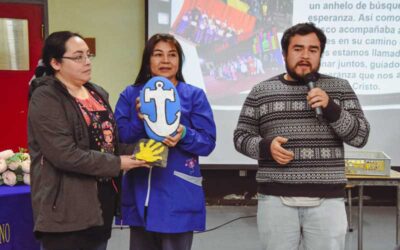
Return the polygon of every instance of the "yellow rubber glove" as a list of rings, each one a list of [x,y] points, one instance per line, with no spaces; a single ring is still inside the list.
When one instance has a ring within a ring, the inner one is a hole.
[[[140,143],[140,151],[135,155],[136,159],[141,160],[143,160],[147,162],[154,162],[158,160],[160,160],[163,158],[159,155],[164,151],[164,147],[161,142],[157,142],[152,139],[150,139],[146,144],[143,142]]]

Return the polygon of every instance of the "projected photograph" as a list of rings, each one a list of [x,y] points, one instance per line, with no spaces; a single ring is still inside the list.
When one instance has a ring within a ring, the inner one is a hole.
[[[173,34],[185,48],[186,57],[184,75],[188,82],[201,87],[205,90],[212,105],[236,105],[237,98],[244,98],[256,83],[282,72],[284,66],[278,34],[292,23],[293,4],[292,0],[274,1],[270,0],[256,1],[250,0],[246,1],[234,0],[221,1],[217,0],[186,0],[184,1],[159,1],[169,3],[169,6],[165,4],[156,5],[152,2],[151,12],[157,17],[164,12],[170,13],[170,21],[168,25],[148,23],[150,27],[157,27],[149,33],[166,32]],[[199,71],[200,75],[192,74]],[[190,74],[186,73],[190,68]],[[191,82],[191,76],[195,76]],[[167,11],[168,6],[172,9]]]
[[[182,45],[185,55],[183,74],[187,82],[203,89],[212,106],[217,126],[217,133],[220,141],[231,142],[232,137],[243,102],[254,85],[269,78],[286,71],[281,51],[280,42],[283,32],[292,25],[303,22],[312,22],[324,31],[327,37],[326,49],[321,59],[320,73],[348,80],[358,97],[372,128],[368,143],[363,150],[383,151],[391,157],[394,164],[400,164],[400,156],[397,149],[386,141],[400,141],[400,132],[398,128],[400,113],[400,26],[398,9],[394,8],[393,0],[367,1],[351,1],[339,0],[335,1],[315,0],[147,0],[147,31],[148,38],[155,33],[169,33],[175,36]],[[216,164],[255,164],[248,159],[238,154],[230,143],[218,145],[210,157],[205,158],[202,162]]]

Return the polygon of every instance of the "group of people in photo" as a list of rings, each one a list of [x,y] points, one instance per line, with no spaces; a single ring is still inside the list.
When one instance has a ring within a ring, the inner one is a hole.
[[[196,8],[188,10],[184,13],[175,29],[175,33],[180,36],[184,37],[189,40],[197,44],[207,45],[216,42],[222,42],[232,44],[236,43],[236,37],[242,33],[242,30],[235,30],[235,28],[230,26],[229,25],[226,20],[221,20],[217,18],[211,16],[209,17],[206,12],[202,12]]]
[[[208,74],[215,79],[220,80],[236,81],[243,76],[252,76],[261,74],[265,74],[263,63],[260,58],[257,57],[252,54],[245,54],[243,55],[239,55],[235,58],[228,61],[222,62],[217,64],[211,63],[205,64],[206,69],[205,70],[209,72]]]
[[[43,250],[105,250],[111,235],[112,223],[129,226],[130,234],[129,250],[191,250],[194,232],[206,230],[206,206],[199,157],[205,157],[212,153],[217,143],[232,144],[239,153],[258,161],[256,180],[258,189],[257,226],[263,250],[297,250],[301,241],[304,249],[344,250],[347,221],[344,200],[344,190],[346,183],[344,159],[344,144],[362,148],[367,143],[370,127],[356,95],[347,80],[318,73],[327,39],[323,31],[312,23],[300,23],[285,29],[280,44],[286,71],[254,85],[243,104],[233,136],[233,141],[218,142],[212,109],[204,90],[186,82],[182,71],[184,56],[181,44],[172,34],[158,33],[151,36],[144,46],[140,68],[136,79],[121,92],[115,108],[110,105],[108,92],[99,85],[91,82],[92,56],[90,49],[80,34],[67,31],[54,32],[46,38],[42,52],[42,64],[31,84],[28,117],[28,142],[31,159],[31,193],[34,222],[33,230]],[[161,143],[169,149],[166,167],[157,167],[145,160],[137,159],[134,150],[141,139],[148,139],[141,107],[140,95],[146,83],[154,77],[165,77],[174,85],[180,100],[180,124],[174,133],[165,137]],[[217,39],[233,39],[238,33],[225,24],[192,10],[176,27],[175,34],[188,37],[195,43],[209,43]],[[236,80],[240,74],[253,75],[262,74],[268,67],[263,59],[250,52],[227,61],[207,66],[208,73],[217,79]],[[267,32],[259,32],[253,50],[263,50],[263,40],[272,41]],[[217,27],[212,35],[206,34],[212,25]],[[268,47],[279,47],[277,37]],[[322,117],[316,117],[315,109],[322,110]],[[311,80],[316,84],[315,88],[308,87]],[[218,29],[223,29],[223,36],[218,35]],[[266,10],[261,6],[260,13]]]
[[[207,1],[193,0],[188,4],[184,3],[171,26],[170,32],[196,50],[207,89],[211,102],[220,95],[219,91],[233,82],[236,87],[226,94],[231,98],[244,98],[239,96],[241,92],[247,92],[249,86],[259,81],[262,77],[269,78],[281,70],[284,64],[281,53],[277,33],[283,31],[291,22],[292,16],[293,0],[286,0],[277,2],[268,0],[258,1],[251,0],[241,1]],[[216,7],[222,11],[215,11]]]

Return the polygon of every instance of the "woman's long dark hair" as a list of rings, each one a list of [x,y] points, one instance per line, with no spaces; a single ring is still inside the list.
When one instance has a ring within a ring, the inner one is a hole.
[[[167,34],[163,34],[159,33],[154,35],[146,42],[142,58],[141,67],[139,72],[136,78],[134,85],[140,85],[145,83],[152,77],[150,67],[150,59],[154,49],[157,43],[161,41],[165,42],[170,43],[175,47],[178,53],[179,59],[179,64],[178,71],[176,77],[178,81],[185,82],[182,72],[182,68],[184,60],[184,54],[181,46],[174,36]]]

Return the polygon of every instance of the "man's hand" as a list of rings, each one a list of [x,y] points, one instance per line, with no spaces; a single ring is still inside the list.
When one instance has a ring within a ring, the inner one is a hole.
[[[282,147],[282,144],[284,144],[289,140],[286,138],[278,136],[273,139],[270,147],[272,158],[278,163],[282,165],[285,165],[292,161],[294,157],[294,153]]]
[[[328,104],[329,100],[329,97],[326,92],[319,88],[313,88],[308,92],[307,99],[308,103],[313,109],[317,107],[326,108]]]

